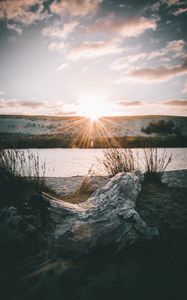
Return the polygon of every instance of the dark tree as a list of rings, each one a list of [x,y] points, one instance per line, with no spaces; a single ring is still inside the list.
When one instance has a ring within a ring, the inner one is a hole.
[[[159,121],[151,122],[146,126],[148,127],[142,127],[141,131],[147,134],[149,134],[153,133],[165,135],[172,134],[179,135],[181,134],[180,130],[171,120],[167,121],[163,120],[157,120]]]

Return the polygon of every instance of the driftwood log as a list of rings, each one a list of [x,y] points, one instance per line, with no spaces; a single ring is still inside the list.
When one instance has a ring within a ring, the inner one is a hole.
[[[149,227],[139,215],[136,209],[136,200],[141,190],[141,184],[143,181],[143,175],[138,171],[130,173],[120,173],[107,182],[104,186],[97,190],[86,202],[76,205],[67,203],[63,201],[51,201],[51,215],[57,225],[53,236],[52,245],[53,251],[58,255],[69,255],[81,256],[90,253],[96,249],[110,247],[111,245],[118,251],[122,250],[139,242],[144,241],[151,241],[158,237],[158,232],[156,228]]]
[[[27,259],[22,261],[11,269],[0,274],[0,298],[5,300],[16,299],[30,300],[34,299],[59,300],[64,299],[68,300],[123,299],[148,299],[138,294],[141,290],[147,295],[147,276],[143,277],[146,272],[137,258],[133,256],[132,248],[125,253],[125,250],[135,246],[140,242],[150,242],[159,236],[156,228],[149,227],[139,215],[136,209],[136,201],[141,189],[141,184],[144,176],[139,172],[131,173],[119,173],[95,192],[86,202],[74,205],[54,198],[44,193],[39,195],[32,203],[37,210],[35,200],[39,201],[41,205],[49,200],[51,204],[48,209],[50,213],[49,223],[42,227],[39,214],[33,215],[19,215],[19,211],[14,208],[8,208],[1,211],[0,218],[1,225],[0,235],[1,246],[7,241],[9,256],[5,251],[2,260],[6,257],[5,263],[9,262],[17,246],[18,254],[22,248],[27,251]],[[43,241],[40,252],[36,251],[39,240]],[[146,286],[142,289],[142,282],[146,282]],[[143,252],[147,249],[142,246]],[[28,252],[31,247],[34,251]]]

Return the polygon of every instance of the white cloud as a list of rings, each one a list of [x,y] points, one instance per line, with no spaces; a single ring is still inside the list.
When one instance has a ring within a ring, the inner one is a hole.
[[[143,52],[142,53],[138,53],[130,55],[125,56],[118,59],[113,62],[110,67],[111,67],[111,69],[119,71],[125,69],[125,68],[129,68],[133,63],[135,63],[140,60],[143,59],[147,58],[147,53]]]
[[[15,24],[7,24],[7,27],[8,29],[16,31],[18,34],[22,34],[23,31],[22,28]]]
[[[167,46],[166,47],[164,53],[165,51],[167,55],[168,52],[173,52],[180,55],[183,52],[185,44],[185,41],[180,39],[181,40],[175,40],[168,42]]]
[[[58,14],[59,15],[63,15],[64,13],[68,13],[73,16],[85,16],[89,14],[92,14],[96,12],[99,6],[102,2],[104,0],[63,0],[59,1],[56,1],[51,4],[50,8],[52,13]]]
[[[0,19],[4,19],[17,21],[17,22],[25,24],[31,24],[38,20],[42,20],[48,16],[47,12],[44,12],[43,0],[21,0],[17,1],[7,0],[3,0],[1,1],[0,2]],[[32,7],[35,7],[35,10],[32,10]]]
[[[179,8],[172,13],[176,16],[180,15],[184,13],[187,13],[187,7],[185,8]]]
[[[133,54],[129,55],[123,55],[123,57],[117,59],[110,65],[111,69],[119,71],[125,69],[130,68],[135,64],[140,61],[141,62],[149,61],[153,59],[160,59],[158,60],[167,62],[173,60],[173,58],[180,57],[184,55],[184,48],[185,44],[184,40],[174,40],[168,42],[165,47],[159,50],[157,50],[149,52],[143,52],[133,53],[133,49],[132,49],[126,53],[130,52]]]
[[[64,69],[70,68],[68,67],[71,66],[67,63],[65,63],[61,64],[55,71],[58,72]]]
[[[66,48],[66,44],[63,42],[58,42],[60,43],[56,42],[53,42],[48,45],[48,49],[51,51],[55,51],[59,53],[64,53]]]
[[[43,36],[47,36],[51,38],[66,39],[75,29],[78,25],[80,23],[73,21],[75,22],[65,23],[62,27],[58,26],[49,26],[43,29],[42,32]]]
[[[157,25],[157,21],[154,18],[136,17],[128,19],[122,19],[124,20],[115,17],[114,15],[110,15],[110,16],[104,19],[99,19],[95,24],[87,28],[88,33],[102,33],[100,32],[106,33],[113,34],[116,36],[131,37],[135,37],[139,36],[149,29],[154,30],[156,30]]]
[[[181,65],[173,66],[169,67],[165,66],[157,68],[141,68],[133,70],[130,70],[128,74],[131,78],[132,77],[145,81],[143,82],[156,81],[165,81],[170,79],[176,76],[179,76],[187,74],[187,57],[183,58]]]
[[[186,80],[183,87],[182,93],[187,94],[187,80]]]
[[[4,91],[0,90],[0,95],[5,95],[6,93]]]
[[[76,45],[67,56],[67,58],[71,60],[88,59],[96,58],[112,54],[117,54],[123,51],[123,49],[118,46],[118,40],[108,40],[110,41],[91,42],[87,42]]]
[[[180,5],[184,3],[184,1],[178,0],[177,0],[163,0],[161,1],[169,6],[178,5]]]

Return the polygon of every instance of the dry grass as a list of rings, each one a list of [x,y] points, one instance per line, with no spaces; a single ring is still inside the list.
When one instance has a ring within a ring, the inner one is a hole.
[[[84,194],[83,194],[75,193],[77,194],[69,195],[61,197],[58,196],[58,199],[61,200],[62,200],[69,203],[76,204],[83,202],[85,202],[87,199],[88,201],[88,199],[90,195]]]
[[[129,172],[136,169],[137,167],[137,158],[136,161],[133,153],[131,149],[127,148],[108,148],[103,151],[103,157],[97,159],[98,164],[93,167],[89,172],[93,175],[111,177],[115,176],[117,173],[124,172]]]
[[[172,160],[172,154],[168,155],[168,154],[165,148],[163,151],[159,156],[158,152],[158,148],[150,147],[152,148],[144,148],[143,150],[144,154],[143,159],[144,165],[144,169],[145,175],[152,176],[156,176],[160,178]]]
[[[111,148],[105,149],[103,153],[103,157],[97,159],[98,164],[92,167],[89,174],[100,176],[112,177],[121,172],[130,172],[134,170],[140,169],[147,175],[155,176],[160,178],[172,160],[172,155],[168,155],[167,151],[165,149],[160,153],[158,153],[158,148],[151,147],[143,149],[143,154],[140,158],[137,151],[133,152],[130,148]]]
[[[41,163],[38,154],[33,154],[33,152],[29,150],[12,149],[8,150],[1,149],[0,152],[0,168],[1,172],[6,172],[11,177],[13,177],[17,179],[17,180],[22,178],[28,182],[32,182],[39,186],[45,185],[45,177],[46,167],[45,162]]]
[[[24,204],[27,200],[33,193],[38,192],[42,190],[48,190],[45,180],[45,172],[46,168],[45,163],[41,163],[38,154],[34,155],[32,151],[26,150],[13,149],[9,150],[0,150],[0,189],[1,199],[0,204],[1,206],[8,205],[14,205],[18,206]]]

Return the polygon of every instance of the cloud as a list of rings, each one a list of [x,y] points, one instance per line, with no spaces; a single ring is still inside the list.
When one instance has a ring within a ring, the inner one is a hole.
[[[60,43],[56,42],[53,42],[48,45],[48,49],[51,51],[55,51],[61,54],[62,53],[64,52],[66,48],[66,44],[63,42],[58,42]]]
[[[187,74],[187,57],[184,57],[181,65],[174,66],[170,67],[165,66],[157,68],[145,68],[137,69],[129,71],[128,75],[131,77],[134,77],[144,81],[163,81],[168,80],[176,76],[180,76],[186,74]]]
[[[137,62],[138,60],[147,58],[147,53],[143,52],[142,53],[138,53],[130,55],[125,56],[115,60],[111,65],[111,69],[119,71],[123,69],[127,68],[132,64]]]
[[[167,47],[166,45],[165,51],[166,53],[171,52],[178,53],[180,54],[183,50],[185,45],[185,41],[181,39],[179,40],[175,40],[168,42]]]
[[[60,115],[72,115],[76,113],[71,111],[70,111],[66,109],[66,110],[63,111],[63,107],[61,102],[49,101],[43,101],[29,100],[9,99],[11,100],[0,99],[0,113],[11,114],[30,114],[37,115],[35,114]]]
[[[187,94],[187,79],[186,82],[184,84],[182,92],[183,93]]]
[[[0,90],[0,95],[5,95],[6,93],[4,91]]]
[[[179,57],[180,57],[184,54],[184,50],[185,44],[186,44],[184,40],[181,39],[179,40],[168,41],[166,45],[163,49],[153,51],[149,53],[147,53],[147,58],[149,59],[153,59],[158,58],[163,61],[169,61],[174,58]]]
[[[68,63],[64,63],[62,64],[54,71],[58,72],[69,67],[70,65]]]
[[[170,100],[163,102],[164,105],[179,106],[187,106],[187,100]]]
[[[10,107],[11,108],[18,108],[23,107],[21,108],[27,107],[32,109],[36,109],[44,106],[46,105],[42,102],[38,102],[30,100],[20,100],[14,99],[10,100],[0,99],[0,107],[2,108],[6,108]]]
[[[67,56],[68,59],[72,60],[87,59],[91,59],[100,57],[112,54],[117,54],[123,51],[123,49],[118,47],[118,40],[108,40],[110,41],[91,42],[87,42],[76,45]]]
[[[25,24],[31,24],[38,20],[42,20],[48,16],[47,12],[44,12],[43,0],[21,0],[17,1],[7,0],[3,0],[1,1],[0,2],[0,19],[4,19],[17,21],[17,22]]]
[[[51,4],[50,8],[52,13],[59,14],[57,15],[62,15],[65,13],[67,13],[71,15],[72,16],[86,16],[86,15],[95,13],[98,9],[99,5],[101,4],[103,0],[62,0],[60,1],[56,1]]]
[[[118,110],[120,114],[127,115],[154,115],[152,114],[159,115],[166,115],[183,116],[187,115],[187,100],[181,99],[182,100],[171,99],[170,100],[154,101],[141,101],[137,100],[133,101],[127,100],[118,102]]]
[[[128,53],[132,53],[131,55],[125,55],[122,57],[117,59],[111,63],[110,67],[111,69],[119,71],[131,67],[139,61],[143,62],[148,61],[154,59],[160,59],[160,61],[169,61],[175,57],[179,57],[183,55],[184,55],[184,48],[185,44],[184,40],[172,40],[174,41],[169,41],[163,49],[157,50],[150,52],[145,52],[133,53],[133,52],[134,50],[138,51],[136,49],[129,49],[129,51],[123,51]]]
[[[179,8],[173,12],[173,15],[177,16],[187,12],[187,8]]]
[[[62,110],[58,110],[55,114],[57,116],[74,116],[78,114],[74,111],[70,111],[66,112]]]
[[[74,22],[67,23],[62,26],[64,27],[54,26],[49,26],[43,29],[42,32],[43,36],[47,36],[51,38],[53,38],[66,39],[75,29],[78,25],[79,23],[74,21]]]
[[[126,106],[138,106],[142,105],[142,102],[140,101],[122,101],[118,102],[119,105]]]
[[[164,3],[168,5],[168,6],[179,5],[183,4],[184,2],[185,1],[177,0],[162,0],[162,3]]]
[[[140,35],[149,29],[154,30],[156,30],[157,26],[157,22],[156,19],[151,18],[139,17],[135,17],[130,19],[126,19],[122,20],[118,18],[114,17],[114,15],[110,15],[110,16],[104,19],[100,19],[94,24],[96,25],[91,26],[87,29],[88,33],[100,33],[102,32],[106,33],[113,34],[116,36],[131,37],[135,37]]]
[[[23,31],[21,27],[20,27],[15,24],[7,24],[7,27],[8,29],[16,31],[18,34],[22,34]]]

